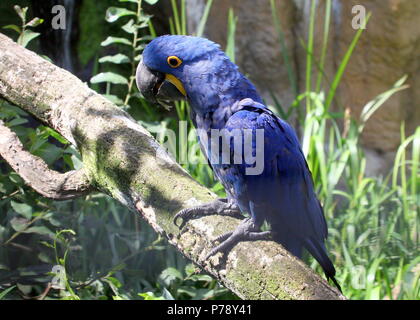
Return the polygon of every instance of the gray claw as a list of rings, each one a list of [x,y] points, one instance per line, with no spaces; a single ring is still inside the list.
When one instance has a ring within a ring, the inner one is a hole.
[[[198,217],[208,215],[214,214],[225,215],[236,217],[241,216],[239,208],[236,204],[231,202],[226,199],[217,199],[214,201],[198,206],[184,209],[178,212],[174,217],[173,222],[177,227],[182,228],[188,220]],[[178,220],[181,218],[183,221],[178,226]]]
[[[269,240],[271,236],[271,231],[259,231],[259,227],[256,226],[252,220],[253,219],[247,218],[249,219],[244,219],[241,223],[233,232],[229,232],[220,236],[214,240],[218,242],[222,242],[219,245],[212,249],[206,257],[206,260],[212,256],[219,252],[226,253],[227,249],[231,248],[241,241]]]
[[[185,225],[186,221],[194,217],[200,211],[200,207],[193,207],[191,208],[187,208],[180,211],[176,214],[173,220],[173,222],[177,227],[181,228]],[[182,220],[181,224],[178,225],[177,221],[181,218]]]

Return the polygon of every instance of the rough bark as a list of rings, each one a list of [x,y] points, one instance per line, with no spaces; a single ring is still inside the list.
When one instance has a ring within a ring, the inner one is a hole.
[[[181,233],[172,221],[174,214],[184,208],[215,199],[214,194],[191,178],[159,145],[147,131],[132,119],[129,115],[95,92],[71,74],[55,66],[33,53],[19,46],[0,33],[0,95],[33,115],[61,134],[80,151],[89,180],[99,190],[108,194],[142,216],[154,229],[162,235],[184,255],[216,278],[225,286],[244,299],[345,299],[339,292],[301,261],[290,254],[279,245],[271,241],[245,242],[239,244],[231,251],[226,259],[221,259],[220,254],[207,261],[203,260],[213,245],[211,241],[221,234],[235,228],[239,220],[228,217],[215,216],[205,217],[188,222]]]
[[[49,169],[46,163],[40,158],[33,155],[24,149],[22,144],[16,134],[4,125],[3,121],[0,119],[0,154],[9,164],[24,180],[32,188],[45,197],[57,200],[67,200],[76,198],[85,195],[91,191],[91,185],[83,169],[70,171],[65,173],[62,173]]]

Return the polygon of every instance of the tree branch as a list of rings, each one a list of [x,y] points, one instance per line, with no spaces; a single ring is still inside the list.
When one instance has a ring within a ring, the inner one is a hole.
[[[240,220],[228,217],[215,216],[201,218],[188,222],[181,233],[172,221],[174,214],[184,208],[212,200],[217,196],[193,180],[183,169],[168,156],[150,134],[126,113],[89,88],[73,75],[55,66],[29,51],[19,46],[0,33],[0,95],[33,115],[59,132],[79,149],[89,178],[96,188],[108,194],[144,217],[153,228],[162,235],[184,255],[216,278],[243,299],[345,299],[339,292],[301,261],[290,254],[279,245],[271,241],[243,242],[234,247],[224,261],[218,255],[204,261],[212,246],[211,241],[221,234],[235,228]]]
[[[5,123],[0,119],[0,154],[19,175],[23,178],[26,183],[36,191],[45,197],[57,200],[67,200],[76,198],[91,192],[91,186],[84,170],[74,170],[64,173],[60,173],[56,171],[49,169],[46,163],[40,158],[33,155],[24,149],[22,144],[16,134],[3,124]]]

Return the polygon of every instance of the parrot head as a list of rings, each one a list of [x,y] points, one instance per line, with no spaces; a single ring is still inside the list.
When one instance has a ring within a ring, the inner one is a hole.
[[[227,57],[218,44],[200,37],[173,35],[166,35],[155,38],[147,45],[143,52],[142,60],[137,67],[136,76],[136,83],[143,96],[150,101],[167,107],[169,101],[188,100],[195,111],[199,113],[208,109],[231,104],[244,98],[252,98],[257,101],[261,100],[252,84],[238,71],[238,67]]]

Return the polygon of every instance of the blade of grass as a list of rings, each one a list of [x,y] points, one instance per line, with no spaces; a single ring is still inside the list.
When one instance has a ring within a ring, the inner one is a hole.
[[[327,52],[328,44],[329,31],[331,14],[331,0],[327,0],[326,4],[325,5],[325,16],[324,27],[323,38],[320,61],[320,66],[317,79],[316,86],[316,92],[320,92],[319,91],[321,87],[324,70],[326,53]]]
[[[176,0],[171,0],[171,4],[173,12],[173,18],[175,29],[176,34],[182,34],[181,24],[180,21],[180,17],[177,5]]]
[[[417,193],[417,188],[420,182],[419,172],[420,150],[420,127],[418,127],[415,132],[414,135],[413,143],[412,148],[412,166],[410,182],[411,186],[411,195],[418,198],[417,199],[416,204],[420,206],[420,197]]]
[[[371,16],[371,12],[369,12],[366,18],[363,23],[362,27],[357,31],[353,39],[342,60],[340,64],[337,72],[332,83],[326,99],[325,106],[326,110],[328,110],[334,98],[337,88],[339,84],[352,54],[363,32],[366,27],[369,20]]]
[[[152,38],[153,36],[153,38],[157,37],[157,34],[155,30],[154,26],[152,22],[152,20],[149,20],[148,24],[149,28],[149,32]]]
[[[12,286],[0,292],[0,300],[4,299],[6,295],[12,291],[16,286],[15,284],[14,286]]]
[[[312,65],[313,47],[314,33],[315,17],[316,1],[311,1],[310,13],[309,28],[308,33],[306,61],[306,82],[305,89],[306,87],[306,92],[311,92],[311,85]],[[306,110],[308,113],[311,109],[311,99],[307,96],[306,103]]]
[[[402,143],[399,147],[396,154],[395,159],[392,178],[392,185],[394,188],[398,188],[398,184],[399,168],[402,167],[401,171],[405,170],[404,164],[402,159],[404,158],[405,150],[410,143],[414,140],[414,136],[410,136],[402,142]]]
[[[371,101],[364,106],[360,115],[360,119],[362,123],[359,129],[360,133],[363,129],[364,125],[368,120],[391,96],[397,92],[405,89],[409,87],[408,85],[403,85],[408,76],[406,75],[400,79],[394,84],[392,88],[385,92],[380,94]]]
[[[274,0],[270,0],[272,15],[272,17],[275,27],[279,39],[280,47],[280,51],[282,54],[284,62],[285,63],[289,80],[294,96],[296,96],[298,93],[296,77],[295,77],[290,59],[288,49],[285,42],[284,35],[283,30],[282,32],[280,17],[279,17],[276,4]]]
[[[236,29],[237,17],[236,17],[232,8],[229,9],[228,21],[227,42],[226,49],[226,53],[233,63],[235,63],[235,37]]]
[[[186,6],[185,4],[186,0],[181,0],[181,31],[183,35],[186,35],[187,33],[187,28],[186,11]]]
[[[207,21],[210,11],[213,1],[214,0],[208,0],[205,7],[204,11],[197,28],[196,35],[196,36],[201,37],[202,37]]]

